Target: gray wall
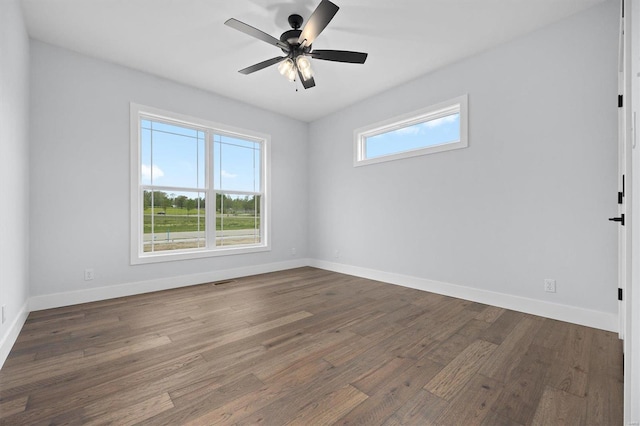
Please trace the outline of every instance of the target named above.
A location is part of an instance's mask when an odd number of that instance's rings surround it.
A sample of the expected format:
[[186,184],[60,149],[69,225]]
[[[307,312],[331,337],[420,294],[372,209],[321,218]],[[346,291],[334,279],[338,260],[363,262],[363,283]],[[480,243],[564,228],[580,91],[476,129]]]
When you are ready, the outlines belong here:
[[[291,248],[295,247],[299,258],[306,257],[307,185],[306,159],[308,124],[300,122],[235,101],[32,40],[31,49],[31,218],[31,294],[35,296],[174,277],[179,281],[181,276],[292,260]],[[245,255],[131,266],[129,252],[130,242],[129,101],[271,135],[272,227],[271,251]],[[95,281],[84,281],[84,268],[95,269]]]
[[[617,312],[615,293],[617,274],[617,228],[606,219],[616,214],[617,138],[617,58],[618,2],[610,1],[512,42],[450,66],[310,124],[309,163],[310,211],[309,228],[310,257],[323,261],[388,272],[610,313]],[[469,148],[362,167],[353,168],[353,129],[465,94],[469,95]],[[557,294],[543,293],[544,278],[557,279]]]
[[9,334],[16,330],[11,328],[19,321],[21,311],[26,312],[26,304],[29,294],[28,257],[29,253],[28,240],[29,231],[28,220],[29,213],[28,196],[29,175],[28,162],[29,145],[28,140],[28,92],[29,43],[18,0],[1,0],[0,5],[0,179],[2,198],[0,213],[0,306],[5,306],[6,321],[0,327],[0,366],[8,352],[9,346],[2,344],[10,338]]

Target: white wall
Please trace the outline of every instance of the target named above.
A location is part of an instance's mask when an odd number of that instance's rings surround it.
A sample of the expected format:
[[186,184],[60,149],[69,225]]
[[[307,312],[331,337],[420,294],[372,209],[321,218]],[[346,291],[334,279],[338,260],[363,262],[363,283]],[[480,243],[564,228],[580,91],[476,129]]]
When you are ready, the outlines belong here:
[[[31,293],[34,298],[33,309],[128,293],[119,285],[135,284],[132,289],[141,291],[193,283],[216,276],[216,271],[234,271],[238,267],[249,273],[264,271],[259,266],[292,261],[291,248],[296,247],[298,260],[306,256],[307,184],[306,169],[308,124],[303,123],[232,100],[119,66],[104,62],[32,40],[31,49],[31,278]],[[271,135],[272,221],[272,251],[253,254],[131,266],[129,251],[129,143],[129,101]],[[66,294],[57,299],[43,299],[38,296],[83,291],[91,296],[74,298]],[[84,268],[95,269],[95,281],[84,281]]]
[[[538,301],[570,305],[587,312],[603,313],[610,323],[617,313],[616,288],[617,227],[606,219],[616,214],[617,56],[618,2],[610,1],[517,40],[455,64],[312,123],[310,130],[310,217],[309,224],[310,258],[319,259],[318,264],[341,270],[340,263],[362,271],[376,271],[477,289],[490,296],[494,292],[513,296],[522,305]],[[459,96],[469,93],[469,148],[415,158],[353,168],[353,129]],[[557,279],[557,294],[543,293],[544,278]]]
[[26,304],[29,295],[28,260],[29,251],[28,242],[29,229],[28,224],[29,207],[28,202],[28,155],[29,151],[28,138],[28,91],[29,43],[18,0],[1,0],[0,5],[0,182],[2,197],[0,204],[0,306],[5,306],[6,321],[0,325],[0,367],[4,361],[28,313]]

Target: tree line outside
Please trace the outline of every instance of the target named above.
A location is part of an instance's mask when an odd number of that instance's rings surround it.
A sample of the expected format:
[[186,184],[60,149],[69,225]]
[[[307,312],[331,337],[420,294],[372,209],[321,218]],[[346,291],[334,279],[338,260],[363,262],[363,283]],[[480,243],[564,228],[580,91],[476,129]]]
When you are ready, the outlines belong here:
[[[205,227],[205,214],[206,202],[204,198],[197,197],[191,198],[184,195],[177,195],[160,191],[153,191],[153,198],[152,192],[145,190],[143,194],[144,220],[144,234],[155,233],[197,231],[203,231]],[[232,196],[225,194],[216,194],[216,230],[260,229],[260,196]]]

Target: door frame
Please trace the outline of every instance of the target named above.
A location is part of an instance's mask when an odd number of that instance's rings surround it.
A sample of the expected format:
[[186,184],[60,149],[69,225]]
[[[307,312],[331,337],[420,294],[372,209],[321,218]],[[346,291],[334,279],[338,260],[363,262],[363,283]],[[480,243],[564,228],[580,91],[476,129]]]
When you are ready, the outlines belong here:
[[640,233],[635,230],[634,223],[640,223],[640,173],[633,172],[640,169],[640,144],[637,127],[640,113],[640,1],[622,0],[624,39],[624,82],[621,93],[625,104],[624,146],[626,154],[626,195],[631,196],[626,201],[627,216],[626,231],[627,239],[625,264],[626,279],[624,283],[622,309],[620,313],[623,339],[624,361],[624,424],[640,424],[640,388],[640,307]]

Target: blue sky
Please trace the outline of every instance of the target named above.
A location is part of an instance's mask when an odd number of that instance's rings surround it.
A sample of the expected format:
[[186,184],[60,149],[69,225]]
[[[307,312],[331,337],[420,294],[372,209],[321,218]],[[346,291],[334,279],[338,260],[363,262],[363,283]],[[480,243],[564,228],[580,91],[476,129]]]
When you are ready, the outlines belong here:
[[[142,119],[141,134],[141,172],[142,184],[186,188],[205,188],[205,133],[199,130]],[[228,191],[260,191],[260,145],[256,142],[215,134],[214,138],[213,151],[214,188]],[[199,196],[195,193],[190,193],[166,190],[166,192],[193,198]]]
[[457,141],[460,139],[460,115],[457,113],[440,118],[420,123],[366,138],[366,158],[373,158],[391,154],[433,146],[448,142]]

